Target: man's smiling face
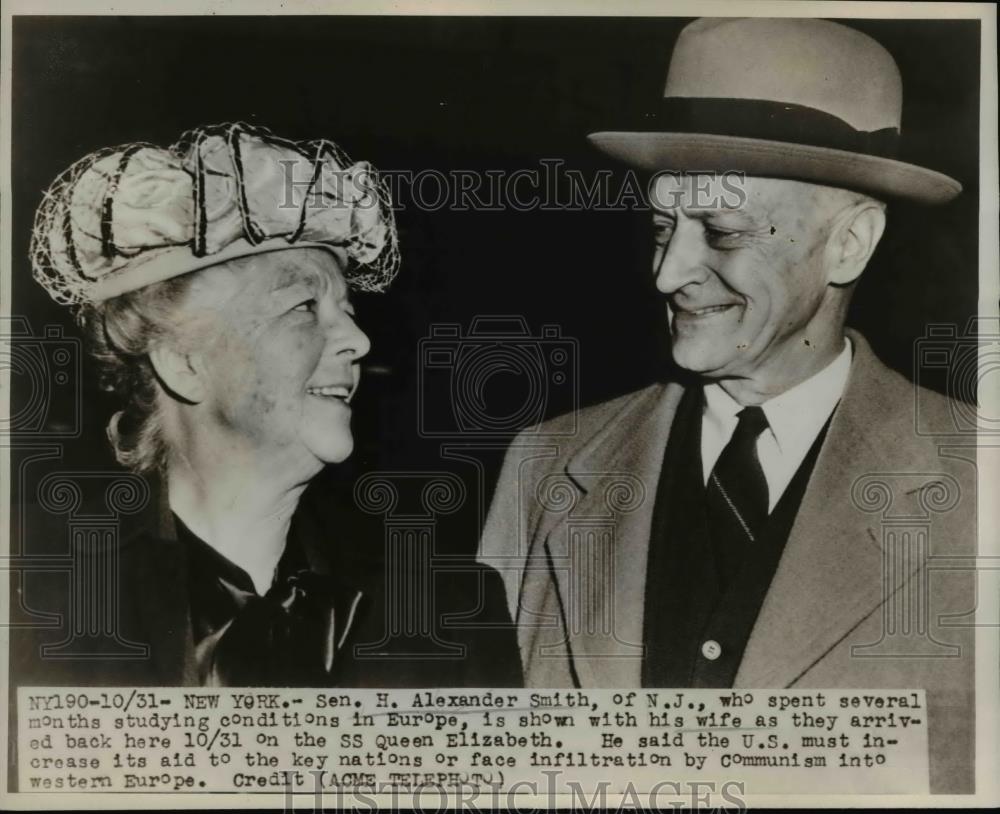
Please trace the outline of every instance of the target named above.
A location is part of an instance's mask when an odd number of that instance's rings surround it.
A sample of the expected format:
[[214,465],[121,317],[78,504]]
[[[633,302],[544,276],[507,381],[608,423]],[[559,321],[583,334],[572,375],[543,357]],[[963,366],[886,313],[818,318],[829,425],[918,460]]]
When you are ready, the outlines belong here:
[[698,200],[691,194],[696,176],[659,176],[653,189],[655,242],[654,267],[657,288],[667,296],[671,325],[673,357],[678,366],[712,379],[729,378],[752,379],[772,365],[808,366],[815,348],[831,342],[831,332],[842,333],[842,327],[824,311],[824,302],[830,295],[825,256],[830,221],[853,193],[826,187],[786,180],[748,177],[742,182],[746,200],[737,208],[704,208],[706,191],[710,200],[733,201],[732,191],[723,188],[718,178],[697,177]]

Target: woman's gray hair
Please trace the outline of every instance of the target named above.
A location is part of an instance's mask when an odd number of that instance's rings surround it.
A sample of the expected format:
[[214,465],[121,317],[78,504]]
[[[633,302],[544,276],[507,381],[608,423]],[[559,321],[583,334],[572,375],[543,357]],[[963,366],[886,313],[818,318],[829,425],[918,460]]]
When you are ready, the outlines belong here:
[[176,308],[198,271],[153,284],[102,302],[82,305],[76,317],[83,330],[91,353],[99,365],[101,389],[114,394],[124,401],[124,407],[113,415],[107,427],[107,434],[118,462],[136,473],[161,471],[166,466],[167,452],[160,405],[161,387],[149,356],[155,344],[176,335]]

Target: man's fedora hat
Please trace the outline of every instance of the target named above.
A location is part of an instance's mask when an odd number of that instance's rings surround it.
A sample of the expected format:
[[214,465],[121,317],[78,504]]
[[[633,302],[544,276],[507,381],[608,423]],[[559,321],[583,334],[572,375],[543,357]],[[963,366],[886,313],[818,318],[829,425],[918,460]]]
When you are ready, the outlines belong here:
[[862,191],[877,197],[900,198],[926,203],[944,203],[961,193],[961,183],[939,172],[897,160],[902,104],[902,81],[892,56],[869,36],[842,25],[821,19],[765,18],[702,18],[688,25],[678,37],[670,64],[661,108],[639,132],[596,132],[588,137],[599,149],[611,156],[648,171],[740,171],[749,175],[792,179]]

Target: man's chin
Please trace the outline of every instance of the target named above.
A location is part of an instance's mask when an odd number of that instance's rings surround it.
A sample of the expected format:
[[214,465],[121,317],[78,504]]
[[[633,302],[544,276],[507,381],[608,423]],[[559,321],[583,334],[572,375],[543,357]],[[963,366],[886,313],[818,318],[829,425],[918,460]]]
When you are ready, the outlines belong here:
[[720,349],[736,341],[729,337],[709,343],[701,341],[693,342],[688,339],[675,337],[672,346],[672,357],[676,366],[692,374],[703,376],[716,375],[720,372],[732,366],[737,357],[732,354],[721,353]]

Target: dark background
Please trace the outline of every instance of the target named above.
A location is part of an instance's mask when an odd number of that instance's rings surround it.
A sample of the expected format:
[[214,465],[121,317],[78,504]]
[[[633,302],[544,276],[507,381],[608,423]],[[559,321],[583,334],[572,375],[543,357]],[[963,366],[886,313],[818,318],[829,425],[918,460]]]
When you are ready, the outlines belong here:
[[[71,318],[31,280],[27,255],[33,214],[48,183],[75,160],[100,147],[137,140],[169,145],[187,128],[237,119],[267,126],[286,138],[333,138],[351,155],[387,169],[540,169],[540,159],[560,159],[586,175],[613,166],[587,146],[586,133],[615,127],[659,99],[673,42],[687,19],[417,18],[15,17],[13,33],[13,314],[28,316],[35,334],[53,323],[76,336]],[[369,376],[355,404],[357,452],[348,464],[329,471],[311,489],[310,500],[350,502],[349,488],[361,471],[456,471],[470,486],[468,506],[438,528],[443,551],[472,551],[507,436],[453,438],[483,466],[443,459],[440,438],[422,438],[418,426],[420,398],[442,427],[454,408],[446,371],[438,370],[431,390],[419,391],[420,342],[435,323],[460,323],[464,332],[479,315],[521,315],[534,337],[548,324],[574,340],[579,367],[571,387],[550,387],[532,396],[524,376],[498,374],[485,380],[483,414],[509,417],[533,397],[531,418],[540,418],[639,388],[664,373],[667,353],[663,304],[652,285],[648,215],[640,212],[420,212],[411,207],[398,213],[403,269],[389,294],[357,298],[361,323],[374,342],[369,361],[383,373]],[[913,377],[914,342],[932,322],[963,325],[977,310],[979,22],[856,20],[848,23],[872,35],[894,53],[904,80],[904,158],[950,174],[966,186],[956,202],[935,209],[891,203],[888,229],[855,298],[850,319],[888,364]],[[115,405],[97,390],[92,369],[84,365],[81,437],[64,443],[59,466],[114,470],[103,429]],[[14,413],[31,387],[14,376]],[[353,535],[381,534],[375,517],[371,529],[351,526]],[[56,403],[45,419],[50,428],[61,419]]]

